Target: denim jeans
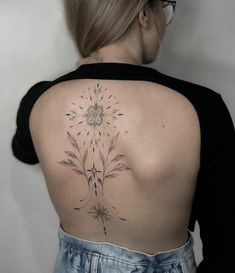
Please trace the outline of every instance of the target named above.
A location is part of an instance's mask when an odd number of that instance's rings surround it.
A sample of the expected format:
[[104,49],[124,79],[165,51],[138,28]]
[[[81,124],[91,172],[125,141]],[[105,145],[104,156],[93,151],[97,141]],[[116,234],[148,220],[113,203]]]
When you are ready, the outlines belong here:
[[65,232],[60,225],[58,234],[59,238],[59,245],[53,273],[145,273],[196,273],[197,270],[193,248],[194,241],[190,232],[188,230],[188,241],[181,246],[177,248],[162,252],[159,252],[152,255],[139,251],[133,250],[117,245],[110,243],[89,241],[75,237]]

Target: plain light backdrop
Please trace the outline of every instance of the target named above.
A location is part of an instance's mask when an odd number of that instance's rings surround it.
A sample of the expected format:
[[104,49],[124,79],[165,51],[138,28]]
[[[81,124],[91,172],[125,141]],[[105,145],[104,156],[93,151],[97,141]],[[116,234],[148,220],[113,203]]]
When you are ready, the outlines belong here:
[[[58,246],[58,240],[57,236],[59,221],[49,197],[44,179],[39,165],[29,165],[22,163],[13,157],[10,146],[12,138],[16,128],[16,115],[20,100],[32,85],[43,80],[53,80],[62,75],[76,69],[75,64],[79,58],[76,48],[66,29],[62,4],[62,0],[0,0],[0,97],[0,125],[1,130],[0,137],[1,152],[0,157],[0,266],[0,272],[9,273],[52,273]],[[162,51],[155,63],[149,65],[168,75],[203,85],[212,89],[221,94],[228,107],[234,122],[235,118],[235,16],[235,0],[178,0],[174,21],[167,27],[162,46]],[[199,227],[197,223],[193,233],[195,254],[197,264],[202,260],[202,246],[199,234]]]

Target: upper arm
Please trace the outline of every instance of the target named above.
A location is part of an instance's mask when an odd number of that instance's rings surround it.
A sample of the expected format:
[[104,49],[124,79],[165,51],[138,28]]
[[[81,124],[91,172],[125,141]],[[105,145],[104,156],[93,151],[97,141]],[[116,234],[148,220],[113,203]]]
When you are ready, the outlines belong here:
[[200,193],[197,197],[198,205],[198,213],[197,218],[200,228],[200,235],[203,245],[203,259],[199,266],[198,272],[217,273],[224,271],[225,272],[235,272],[235,266],[232,261],[234,254],[233,247],[235,243],[235,201],[234,197],[235,193],[235,131],[232,119],[228,109],[221,95],[219,95],[217,102],[218,116],[216,116],[217,120],[217,128],[210,157],[207,163],[200,175],[199,179],[201,189]]
[[37,94],[37,90],[38,91],[45,86],[43,85],[49,82],[39,82],[32,86],[28,91],[23,97],[20,102],[16,118],[16,130],[11,143],[11,148],[14,156],[19,160],[25,163],[30,164],[34,164],[38,163],[38,159],[36,154],[34,148],[29,129],[28,120],[29,113],[31,109],[31,106],[34,102],[35,98]]

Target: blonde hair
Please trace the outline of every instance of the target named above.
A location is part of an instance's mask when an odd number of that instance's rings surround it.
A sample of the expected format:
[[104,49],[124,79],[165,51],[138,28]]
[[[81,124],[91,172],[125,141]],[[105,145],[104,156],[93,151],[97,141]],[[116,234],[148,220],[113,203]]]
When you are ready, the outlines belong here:
[[[157,0],[64,0],[65,16],[68,30],[72,37],[80,53],[83,58],[87,57],[94,51],[104,46],[112,43],[118,40],[127,34],[132,24],[139,12],[148,6],[152,8]],[[158,34],[159,45],[161,49],[161,42]]]

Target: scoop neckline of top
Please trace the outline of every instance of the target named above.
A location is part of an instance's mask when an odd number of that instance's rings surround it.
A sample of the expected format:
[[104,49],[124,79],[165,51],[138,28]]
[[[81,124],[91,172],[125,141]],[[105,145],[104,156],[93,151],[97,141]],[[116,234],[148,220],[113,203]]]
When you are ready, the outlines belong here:
[[95,73],[94,76],[97,72],[100,76],[108,76],[121,75],[125,77],[123,78],[127,78],[131,76],[136,77],[137,76],[142,78],[147,77],[147,78],[152,77],[154,77],[162,75],[157,69],[150,67],[130,63],[116,62],[96,62],[94,63],[85,63],[80,65],[75,71],[80,73],[89,74]]

